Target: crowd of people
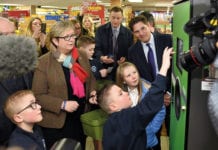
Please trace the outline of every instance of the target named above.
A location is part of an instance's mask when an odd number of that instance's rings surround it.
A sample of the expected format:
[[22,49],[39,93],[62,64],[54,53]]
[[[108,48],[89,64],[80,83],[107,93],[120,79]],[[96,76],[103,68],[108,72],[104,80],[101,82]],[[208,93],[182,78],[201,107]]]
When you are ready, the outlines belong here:
[[[38,61],[37,65],[33,71],[21,76],[11,78],[0,81],[0,102],[1,106],[0,117],[0,129],[1,133],[0,138],[0,145],[8,147],[14,146],[26,149],[51,149],[55,142],[64,138],[68,138],[73,139],[81,144],[81,148],[85,150],[86,136],[83,130],[80,116],[83,114],[99,107],[110,115],[103,128],[103,136],[102,141],[98,141],[104,150],[138,149],[153,150],[161,150],[160,143],[160,130],[163,122],[168,123],[170,96],[170,83],[171,66],[170,59],[173,53],[171,35],[160,33],[155,30],[155,24],[151,14],[144,12],[138,16],[134,16],[129,23],[129,27],[122,26],[123,16],[123,12],[122,8],[115,6],[110,9],[109,22],[96,28],[91,18],[88,14],[84,14],[76,19],[56,22],[47,33],[42,30],[42,20],[37,17],[31,18],[24,36],[32,37],[36,42],[37,45]],[[6,18],[0,17],[0,35],[15,34],[15,25]]]

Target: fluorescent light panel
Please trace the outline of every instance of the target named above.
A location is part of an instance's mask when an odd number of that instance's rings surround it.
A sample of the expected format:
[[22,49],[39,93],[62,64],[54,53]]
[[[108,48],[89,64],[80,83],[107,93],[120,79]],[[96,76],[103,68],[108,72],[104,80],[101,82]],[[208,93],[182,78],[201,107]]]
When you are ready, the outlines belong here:
[[144,1],[142,0],[128,0],[129,2],[142,3]]
[[8,4],[4,3],[6,4],[0,4],[0,6],[25,6],[22,4]]

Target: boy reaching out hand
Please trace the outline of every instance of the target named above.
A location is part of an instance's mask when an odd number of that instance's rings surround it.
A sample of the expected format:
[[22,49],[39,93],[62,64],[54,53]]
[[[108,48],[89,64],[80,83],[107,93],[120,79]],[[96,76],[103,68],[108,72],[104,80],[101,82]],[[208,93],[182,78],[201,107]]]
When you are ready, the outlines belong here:
[[166,78],[167,72],[170,66],[170,62],[171,54],[173,54],[172,48],[165,48],[163,55],[163,60],[161,68],[157,77],[155,81],[153,82],[149,91],[144,98],[141,103],[136,106],[131,108],[132,102],[129,97],[128,92],[123,91],[121,88],[114,84],[107,85],[101,90],[98,96],[98,102],[101,108],[106,112],[110,114],[109,117],[104,126],[103,133],[103,149],[106,150],[141,150],[146,149],[146,134],[144,128],[151,121],[155,115],[161,108],[163,105],[163,99],[164,93],[166,89]]

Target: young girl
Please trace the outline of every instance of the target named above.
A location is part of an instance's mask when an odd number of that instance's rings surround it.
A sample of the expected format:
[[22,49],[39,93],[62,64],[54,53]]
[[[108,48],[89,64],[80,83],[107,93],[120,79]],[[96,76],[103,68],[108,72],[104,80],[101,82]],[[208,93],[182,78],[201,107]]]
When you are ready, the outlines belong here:
[[[148,81],[145,80],[140,78],[139,73],[135,65],[129,62],[124,62],[118,66],[116,76],[116,81],[119,86],[123,89],[127,91],[128,91],[130,97],[132,102],[132,107],[136,106],[143,98],[148,91],[151,85]],[[165,110],[165,106],[163,106],[161,110],[155,115],[153,119],[148,125],[146,128],[147,140],[147,149],[155,149],[155,145],[159,144],[157,139],[156,134],[160,128],[162,124],[165,117],[166,112]]]

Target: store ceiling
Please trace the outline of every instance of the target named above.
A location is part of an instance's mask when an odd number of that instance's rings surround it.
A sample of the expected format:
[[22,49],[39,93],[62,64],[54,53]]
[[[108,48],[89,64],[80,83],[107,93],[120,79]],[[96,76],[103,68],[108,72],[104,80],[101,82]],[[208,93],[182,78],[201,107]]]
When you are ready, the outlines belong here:
[[[83,0],[0,0],[0,5],[5,4],[11,5],[12,4],[30,5],[45,6],[53,6],[59,8],[66,8],[69,6],[79,6],[85,1]],[[129,0],[122,0],[122,5],[128,5],[132,6],[133,10],[146,10],[144,9],[151,11],[165,11],[170,8],[170,10],[173,6],[173,2],[174,3],[182,0],[143,0],[143,3],[131,3],[127,1]],[[104,3],[109,3],[112,1],[110,0],[101,0],[103,4]],[[100,4],[102,3],[97,1],[100,1],[98,0],[85,0],[90,2],[96,1]],[[105,4],[104,4],[102,5],[107,5]],[[109,6],[108,6],[106,7],[111,7]]]

